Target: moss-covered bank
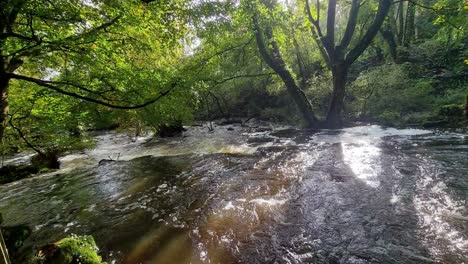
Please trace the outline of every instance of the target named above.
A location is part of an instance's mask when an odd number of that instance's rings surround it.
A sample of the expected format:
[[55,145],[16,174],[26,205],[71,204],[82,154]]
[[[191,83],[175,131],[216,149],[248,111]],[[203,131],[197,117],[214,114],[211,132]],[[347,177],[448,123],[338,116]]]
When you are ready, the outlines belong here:
[[2,216],[0,213],[0,232],[3,236],[7,252],[6,256],[2,254],[2,258],[9,258],[11,263],[34,264],[106,264],[98,254],[98,249],[92,236],[73,236],[62,239],[60,241],[43,246],[39,248],[25,247],[24,243],[33,231],[27,225],[10,226],[2,226]]

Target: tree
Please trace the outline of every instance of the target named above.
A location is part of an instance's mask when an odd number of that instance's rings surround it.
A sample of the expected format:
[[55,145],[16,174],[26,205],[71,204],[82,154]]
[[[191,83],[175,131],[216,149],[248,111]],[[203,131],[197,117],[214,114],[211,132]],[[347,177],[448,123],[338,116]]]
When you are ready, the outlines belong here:
[[352,42],[355,33],[359,15],[362,4],[360,0],[352,0],[347,22],[341,42],[336,43],[336,24],[337,0],[329,0],[326,19],[326,32],[323,31],[320,24],[320,0],[315,5],[315,14],[313,14],[309,0],[305,0],[305,11],[312,28],[313,35],[322,50],[322,54],[332,73],[333,77],[333,90],[329,107],[326,119],[326,126],[332,128],[337,128],[342,126],[341,113],[343,109],[346,84],[348,73],[350,67],[366,49],[371,43],[373,39],[377,34],[385,19],[389,11],[392,1],[388,0],[379,0],[378,8],[373,21],[361,38],[355,41],[356,43],[353,48],[348,48]]
[[258,19],[262,17],[260,14],[259,6],[254,3],[249,8],[251,9],[252,21],[254,33],[259,52],[264,61],[274,70],[283,81],[288,92],[296,104],[306,123],[307,127],[318,127],[318,120],[313,111],[312,106],[304,92],[299,86],[291,73],[287,67],[279,49],[278,43],[276,41],[271,26],[266,23],[261,23]]
[[9,96],[12,86],[19,88],[18,82],[29,83],[31,87],[43,87],[59,94],[116,109],[133,109],[142,108],[162,99],[172,92],[182,82],[174,74],[178,71],[174,66],[183,53],[183,48],[179,41],[185,33],[184,11],[186,1],[158,1],[149,5],[138,1],[87,1],[75,0],[71,1],[59,0],[44,1],[34,0],[5,0],[0,2],[0,137],[3,138],[9,111]]
[[400,62],[400,58],[397,50],[402,47],[407,47],[416,39],[416,13],[417,5],[411,1],[399,1],[397,5],[395,4],[390,7],[389,14],[386,20],[380,30],[381,35],[388,45],[390,55],[395,62]]
[[[320,122],[313,111],[313,107],[298,84],[284,59],[277,42],[278,36],[275,36],[275,31],[272,27],[272,18],[267,22],[260,21],[268,16],[278,20],[275,14],[281,13],[281,5],[273,1],[263,1],[250,3],[248,8],[252,14],[253,28],[260,54],[264,60],[282,79],[289,93],[298,107],[308,127],[322,127],[337,128],[342,126],[341,113],[343,108],[346,82],[349,68],[368,47],[379,30],[387,14],[392,3],[390,0],[380,0],[373,21],[370,26],[360,25],[360,30],[366,29],[361,36],[354,37],[357,27],[360,13],[363,3],[358,0],[353,0],[349,12],[349,17],[341,41],[337,44],[335,40],[337,33],[338,24],[336,20],[337,8],[339,7],[341,13],[346,10],[346,6],[338,6],[337,1],[333,0],[328,1],[328,10],[326,18],[326,33],[321,29],[321,8],[320,1],[316,2],[314,12],[310,3],[306,0],[304,6],[310,26],[312,38],[316,41],[317,48],[332,73],[333,79],[333,90],[325,122]],[[347,48],[352,44],[353,48]],[[302,70],[299,63],[299,70]]]

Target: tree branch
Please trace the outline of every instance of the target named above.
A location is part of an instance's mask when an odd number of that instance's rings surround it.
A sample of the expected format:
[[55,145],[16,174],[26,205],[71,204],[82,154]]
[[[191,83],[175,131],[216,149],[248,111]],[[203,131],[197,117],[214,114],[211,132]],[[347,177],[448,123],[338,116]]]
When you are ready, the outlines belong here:
[[23,40],[30,41],[28,42],[38,41],[38,39],[33,37],[25,36],[17,33],[11,32],[7,32],[3,33],[0,33],[0,39],[2,39],[3,40],[8,38],[11,37]]
[[13,115],[9,115],[10,117],[8,122],[9,124],[18,134],[28,146],[39,154],[39,155],[44,156],[46,155],[41,151],[41,150],[37,148],[31,143],[29,141],[25,136],[23,132],[17,127],[13,124]]
[[[319,17],[318,15],[317,20],[314,19],[310,10],[309,0],[305,0],[305,10],[309,20],[313,26],[311,26],[311,31],[312,37],[316,43],[323,58],[327,66],[327,68],[331,70],[331,66],[329,52],[333,52],[332,51],[327,49],[327,46],[325,46],[324,39],[319,23]],[[317,5],[319,5],[319,1],[317,1]]]
[[350,9],[348,21],[344,35],[337,49],[340,53],[341,52],[346,49],[349,44],[351,41],[356,27],[357,21],[360,5],[360,1],[358,0],[352,0],[351,9]]
[[129,110],[143,108],[152,104],[163,98],[172,92],[178,86],[178,81],[173,82],[170,88],[160,93],[155,97],[141,104],[134,105],[130,106],[119,105],[115,105],[111,103],[84,96],[73,92],[67,91],[62,89],[57,86],[53,85],[47,81],[42,80],[25,76],[14,74],[8,74],[8,77],[12,79],[22,80],[27,82],[34,83],[38,85],[55,91],[56,92],[69,96],[80,99],[85,101],[94,103],[116,109],[120,109]]
[[257,77],[270,76],[276,74],[273,72],[270,72],[266,73],[254,74],[238,75],[232,76],[219,81],[213,80],[208,80],[214,82],[214,85],[209,88],[211,88],[232,80],[242,78],[253,78]]
[[375,36],[378,32],[386,17],[389,11],[392,1],[390,0],[379,0],[379,5],[378,10],[373,22],[369,28],[366,33],[356,46],[352,49],[349,52],[346,56],[345,61],[345,65],[351,65],[364,51],[370,44]]
[[327,34],[325,38],[326,44],[325,46],[329,46],[330,48],[334,49],[335,43],[335,29],[336,9],[336,0],[329,0],[328,8],[327,23]]
[[[401,1],[396,1],[391,4],[393,4],[407,2],[411,3],[415,5],[424,9],[430,10],[432,11],[439,16],[445,15],[444,14],[440,12],[442,11],[439,9],[436,9],[436,8],[424,5],[414,0],[399,0]],[[459,26],[456,25],[452,22],[447,19],[446,18],[445,22],[457,30],[461,30],[462,28],[463,27]],[[456,8],[447,8],[443,10],[444,11],[453,12],[459,10]]]
[[[410,2],[422,8],[430,10],[437,12],[440,11],[440,10],[433,7],[427,6],[417,2],[418,1],[412,0],[401,0],[399,1],[395,1],[391,4],[394,4],[402,2]],[[456,8],[455,8],[444,9],[446,10],[449,11],[455,11],[458,9]]]

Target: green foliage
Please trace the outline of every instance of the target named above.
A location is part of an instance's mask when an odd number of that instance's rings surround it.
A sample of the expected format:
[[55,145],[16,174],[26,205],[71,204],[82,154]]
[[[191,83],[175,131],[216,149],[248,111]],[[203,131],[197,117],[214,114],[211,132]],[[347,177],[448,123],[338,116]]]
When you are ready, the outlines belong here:
[[463,116],[464,110],[464,105],[452,104],[448,105],[445,105],[440,108],[438,113],[440,116],[453,117],[459,117]]
[[[103,129],[118,124],[125,128],[141,122],[148,126],[156,127],[160,124],[174,122],[190,122],[195,105],[191,84],[187,82],[187,72],[197,70],[188,58],[184,58],[184,46],[182,41],[188,31],[186,14],[188,1],[156,1],[146,4],[141,1],[72,1],[55,0],[51,1],[22,1],[1,3],[7,10],[17,8],[18,12],[11,30],[15,33],[0,40],[0,53],[10,61],[21,59],[20,67],[15,71],[20,77],[13,76],[9,84],[9,98],[11,122],[39,149],[60,149],[64,151],[87,148],[92,146],[85,132],[90,129]],[[11,153],[27,148],[14,126],[8,126],[4,136],[3,153]],[[111,110],[107,107],[88,102],[92,100],[116,106],[132,106],[140,104],[160,96],[157,104],[150,105],[141,111]]]
[[392,111],[387,111],[387,110],[377,116],[378,120],[384,124],[388,125],[395,124],[401,117],[400,113]]
[[356,99],[352,102],[351,107],[357,116],[370,116],[386,122],[394,121],[407,114],[418,112],[431,111],[433,104],[433,100],[431,96],[433,89],[431,80],[423,78],[419,79],[415,79],[411,75],[415,73],[415,65],[409,64],[397,65],[385,65],[373,68],[370,70],[361,74],[353,84],[351,92]]
[[[304,11],[304,1],[204,1],[170,0],[154,1],[148,4],[138,0],[125,1],[33,0],[29,1],[8,1],[2,4],[5,10],[19,9],[11,28],[12,35],[1,36],[0,50],[6,63],[21,59],[21,65],[13,73],[43,82],[12,77],[9,93],[11,121],[34,145],[43,150],[56,149],[67,151],[92,147],[93,143],[87,135],[88,130],[117,128],[138,130],[142,127],[149,127],[155,130],[162,126],[189,124],[195,119],[205,119],[255,116],[275,121],[296,122],[297,111],[286,94],[284,84],[265,63],[259,55],[253,31],[253,18],[264,28],[271,28],[273,40],[277,43],[286,67],[311,101],[315,112],[320,116],[325,116],[331,93],[332,79],[310,30],[312,25]],[[388,51],[383,38],[376,38],[354,67],[355,76],[350,76],[346,110],[346,117],[369,117],[387,122],[393,119],[411,122],[430,114],[437,115],[437,109],[445,105],[462,103],[467,93],[466,77],[468,52],[466,11],[462,0],[428,0],[424,7],[417,6],[415,25],[417,30],[414,42],[407,46],[398,48],[400,59],[408,64],[389,64],[369,63],[376,58],[376,50]],[[368,1],[361,6],[358,14],[355,33],[349,46],[353,47],[368,29],[378,5],[376,1]],[[16,129],[9,125],[4,136],[3,153],[11,153],[28,148]],[[338,1],[335,34],[338,41],[344,34],[351,5],[348,1]],[[141,104],[164,93],[157,102],[137,110],[113,109],[103,105],[92,103],[89,99],[117,106],[132,106]],[[317,7],[315,1],[311,1],[311,16],[326,24],[327,1]],[[395,30],[388,17],[389,29]],[[44,85],[52,85],[59,90]]]
[[446,80],[440,81],[439,76],[433,74],[433,72],[422,66],[414,63],[406,63],[404,64],[390,64],[374,67],[363,73],[354,81],[349,92],[351,97],[354,98],[349,105],[350,110],[354,113],[354,116],[367,117],[388,124],[400,125],[405,124],[421,124],[432,118],[439,119],[445,116],[463,116],[463,103],[468,92],[466,84],[466,81],[451,81],[451,76]]
[[318,71],[315,75],[311,77],[308,81],[307,87],[304,89],[309,99],[314,107],[315,112],[321,116],[325,117],[329,104],[329,99],[332,92],[332,77],[330,72],[326,71]]

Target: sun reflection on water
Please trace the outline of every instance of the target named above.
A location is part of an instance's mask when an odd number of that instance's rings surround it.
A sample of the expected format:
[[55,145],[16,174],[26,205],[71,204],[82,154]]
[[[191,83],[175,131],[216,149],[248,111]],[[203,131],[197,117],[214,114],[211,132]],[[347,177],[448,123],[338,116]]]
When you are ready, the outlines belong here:
[[375,141],[371,142],[370,140],[361,139],[353,143],[341,143],[343,153],[343,157],[345,164],[349,166],[356,177],[364,182],[371,187],[376,188],[380,186],[379,175],[381,174],[382,170],[380,163],[381,150]]

